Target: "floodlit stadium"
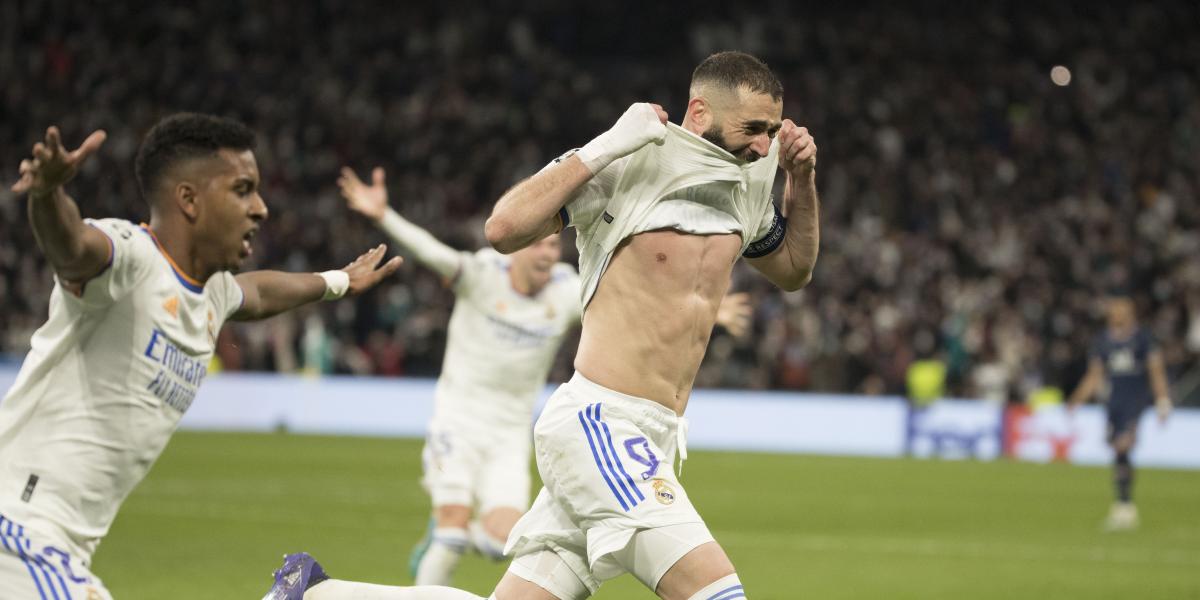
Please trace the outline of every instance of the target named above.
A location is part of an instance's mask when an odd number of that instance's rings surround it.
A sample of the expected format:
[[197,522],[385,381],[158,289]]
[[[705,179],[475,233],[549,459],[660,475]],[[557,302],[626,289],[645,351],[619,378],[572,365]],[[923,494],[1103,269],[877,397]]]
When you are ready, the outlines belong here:
[[270,600],[469,600],[901,598],[1200,598],[1200,74],[1199,7],[1188,1],[1114,5],[988,2],[961,9],[926,3],[817,7],[785,2],[575,6],[548,2],[369,4],[263,2],[195,5],[0,1],[0,600],[247,598]]

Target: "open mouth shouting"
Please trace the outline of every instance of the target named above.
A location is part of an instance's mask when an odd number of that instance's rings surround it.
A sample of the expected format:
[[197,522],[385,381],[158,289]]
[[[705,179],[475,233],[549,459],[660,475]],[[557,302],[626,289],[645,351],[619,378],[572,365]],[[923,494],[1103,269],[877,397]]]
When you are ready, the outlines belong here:
[[253,227],[242,236],[242,244],[241,257],[245,258],[251,255],[252,253],[251,241],[256,235],[258,231],[258,227]]

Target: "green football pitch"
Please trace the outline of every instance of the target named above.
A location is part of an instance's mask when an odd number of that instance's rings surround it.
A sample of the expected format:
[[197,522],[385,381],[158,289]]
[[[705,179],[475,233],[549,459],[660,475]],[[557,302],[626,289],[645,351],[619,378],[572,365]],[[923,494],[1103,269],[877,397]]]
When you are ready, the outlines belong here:
[[[1111,497],[1107,469],[1002,462],[928,461],[695,452],[684,468],[683,482],[716,536],[731,556],[751,599],[841,598],[940,599],[961,598],[1200,599],[1200,472],[1140,470],[1136,485],[1143,526],[1136,532],[1108,535],[1099,528]],[[406,567],[409,549],[422,533],[428,516],[427,498],[418,484],[420,441],[413,440],[187,432],[178,434],[144,483],[130,496],[92,566],[117,599],[259,599],[266,590],[283,552],[310,551],[337,578],[392,584],[411,584]],[[455,584],[486,597],[505,567],[469,554],[460,565]],[[627,575],[605,584],[595,599],[653,598]]]

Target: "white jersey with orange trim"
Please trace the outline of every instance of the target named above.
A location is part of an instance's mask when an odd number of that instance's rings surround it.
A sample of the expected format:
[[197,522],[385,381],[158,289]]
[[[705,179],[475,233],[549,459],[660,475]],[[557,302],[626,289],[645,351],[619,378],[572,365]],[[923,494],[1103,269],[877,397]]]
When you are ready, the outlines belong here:
[[528,430],[538,393],[543,387],[565,332],[579,322],[581,311],[579,299],[579,278],[574,268],[564,262],[553,266],[549,283],[535,295],[529,296],[514,290],[510,277],[510,258],[488,248],[472,253],[463,252],[460,271],[452,286],[457,297],[449,325],[447,347],[435,397],[434,425]]
[[101,538],[107,533],[121,503],[154,463],[204,380],[220,327],[241,305],[244,294],[230,272],[218,273],[202,284],[186,276],[164,252],[148,228],[117,219],[87,220],[111,239],[112,259],[105,271],[81,286],[66,286],[58,280],[51,295],[48,321],[33,335],[30,350],[14,384],[0,403],[0,514],[37,532],[49,542],[58,542],[86,565]]

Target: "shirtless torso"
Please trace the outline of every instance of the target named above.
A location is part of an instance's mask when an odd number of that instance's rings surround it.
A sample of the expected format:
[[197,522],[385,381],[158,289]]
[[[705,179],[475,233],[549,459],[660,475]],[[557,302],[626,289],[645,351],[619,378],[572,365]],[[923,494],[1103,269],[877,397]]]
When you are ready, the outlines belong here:
[[584,376],[601,385],[626,394],[654,400],[679,413],[683,413],[714,325],[718,307],[730,283],[732,267],[742,246],[739,234],[696,235],[667,230],[644,232],[626,240],[615,253],[586,312],[575,367]]

